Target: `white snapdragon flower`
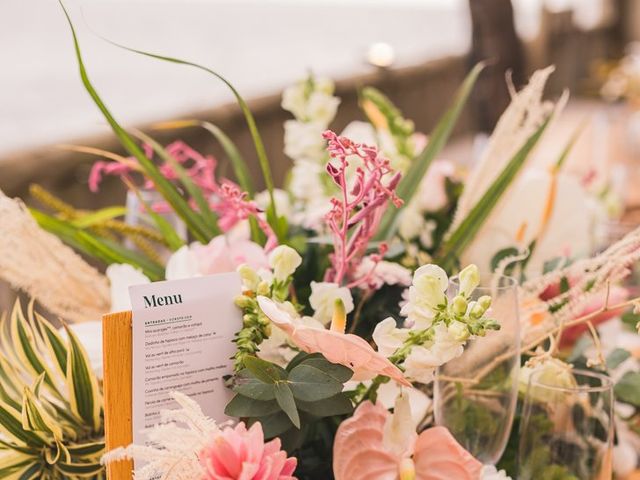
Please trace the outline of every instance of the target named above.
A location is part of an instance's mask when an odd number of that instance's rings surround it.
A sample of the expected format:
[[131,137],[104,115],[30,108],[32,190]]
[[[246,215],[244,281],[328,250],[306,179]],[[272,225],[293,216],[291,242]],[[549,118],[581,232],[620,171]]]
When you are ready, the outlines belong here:
[[402,308],[401,314],[407,317],[410,324],[417,328],[429,328],[436,313],[437,306],[444,304],[446,300],[445,293],[448,286],[448,278],[445,271],[437,265],[430,264],[420,267],[414,274],[413,285],[409,288],[408,301]]
[[340,99],[324,92],[320,91],[315,91],[310,96],[306,105],[306,118],[322,125],[326,128],[335,117],[338,107],[340,103]]
[[293,274],[298,267],[302,262],[301,256],[292,248],[286,245],[280,245],[271,252],[269,256],[269,264],[273,270],[275,279],[281,281],[286,280],[289,276]]
[[295,161],[309,161],[319,163],[325,161],[325,153],[326,143],[322,135],[326,128],[322,124],[313,122],[307,123],[300,122],[293,120],[287,120],[284,125],[285,134],[284,135],[284,151],[286,155]]
[[330,324],[332,317],[336,300],[341,300],[344,305],[346,314],[350,313],[354,308],[353,298],[348,287],[340,287],[338,284],[329,282],[311,282],[311,294],[309,298],[309,302],[314,311],[313,317],[324,325]]
[[430,383],[433,379],[436,368],[460,356],[464,352],[463,341],[458,340],[451,332],[445,324],[439,324],[434,327],[435,336],[433,341],[430,345],[420,346],[414,346],[404,363],[406,376],[421,383]]
[[281,104],[282,108],[292,113],[297,120],[303,122],[317,122],[326,126],[334,119],[340,100],[333,96],[334,88],[334,84],[330,79],[322,78],[310,78],[298,82],[284,90]]
[[[273,192],[274,199],[278,215],[288,218],[292,215],[292,206],[290,201],[289,194],[287,191],[280,189],[274,189]],[[254,198],[255,203],[264,211],[266,211],[270,204],[270,196],[268,190],[264,190],[264,191],[257,193]]]
[[400,348],[409,336],[409,329],[397,328],[396,322],[393,318],[389,317],[377,324],[372,335],[373,339],[377,346],[378,352],[387,357],[388,357],[394,354],[396,350]]
[[283,92],[281,103],[281,107],[293,114],[296,119],[303,120],[305,117],[306,113],[307,93],[306,81],[301,81],[285,89]]

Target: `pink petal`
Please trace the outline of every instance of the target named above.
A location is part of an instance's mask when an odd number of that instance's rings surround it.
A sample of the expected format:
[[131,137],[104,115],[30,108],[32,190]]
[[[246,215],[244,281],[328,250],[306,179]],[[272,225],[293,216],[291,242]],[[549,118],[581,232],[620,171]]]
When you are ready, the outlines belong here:
[[333,452],[333,469],[336,480],[354,480],[361,478],[371,480],[389,478],[395,480],[398,472],[398,464],[400,459],[385,451],[383,444],[383,430],[386,419],[390,413],[380,404],[374,404],[368,401],[360,405],[352,417],[342,422],[335,436]]
[[460,445],[446,428],[441,426],[428,429],[421,433],[416,440],[413,460],[415,464],[416,474],[416,480],[478,480],[483,465]]

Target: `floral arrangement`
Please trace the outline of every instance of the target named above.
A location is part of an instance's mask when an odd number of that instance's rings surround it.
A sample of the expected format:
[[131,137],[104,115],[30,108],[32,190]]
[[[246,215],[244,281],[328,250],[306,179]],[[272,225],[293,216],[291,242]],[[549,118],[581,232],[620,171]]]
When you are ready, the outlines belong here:
[[[244,318],[235,340],[234,373],[226,382],[235,395],[224,411],[239,422],[221,426],[204,416],[196,403],[181,393],[172,394],[181,409],[164,412],[164,422],[149,432],[153,446],[132,446],[106,454],[105,462],[134,457],[147,461],[135,478],[285,480],[291,478],[397,478],[404,480],[507,478],[505,473],[474,458],[445,426],[433,427],[433,407],[428,405],[436,369],[461,356],[472,339],[487,346],[482,354],[492,359],[491,337],[502,328],[494,314],[494,295],[476,295],[482,273],[508,274],[520,280],[523,371],[557,365],[569,372],[571,364],[609,371],[620,378],[615,391],[624,405],[618,418],[631,439],[638,433],[640,375],[635,352],[618,348],[606,352],[595,326],[638,302],[616,289],[640,254],[640,237],[636,231],[598,256],[584,257],[587,220],[574,211],[571,224],[565,210],[586,192],[560,172],[574,138],[561,153],[540,163],[533,150],[565,105],[566,95],[555,103],[541,99],[552,67],[536,72],[527,86],[516,92],[479,161],[466,178],[453,164],[438,160],[483,66],[478,64],[464,80],[450,106],[429,136],[419,133],[385,95],[370,86],[360,91],[364,121],[353,122],[340,135],[329,129],[340,102],[330,81],[310,76],[284,91],[282,106],[295,117],[285,123],[285,154],[294,162],[287,182],[277,190],[254,117],[239,93],[218,73],[193,63],[143,52],[136,53],[205,70],[229,86],[244,114],[266,190],[258,193],[248,165],[229,137],[212,123],[186,120],[159,125],[161,129],[204,128],[221,144],[234,175],[232,180],[218,175],[218,160],[179,141],[163,146],[147,133],[122,128],[91,83],[70,21],[82,81],[129,156],[87,147],[72,147],[77,151],[100,157],[89,177],[90,188],[97,191],[105,174],[120,177],[141,208],[131,213],[119,205],[96,211],[78,210],[35,185],[31,192],[42,208],[27,210],[20,202],[0,196],[0,211],[10,212],[0,244],[10,254],[0,257],[0,274],[56,314],[73,321],[95,319],[95,314],[130,308],[126,293],[128,285],[234,271],[240,274],[243,286],[235,301]],[[103,453],[100,387],[71,328],[67,345],[47,322],[30,310],[28,323],[17,308],[11,317],[7,360],[0,356],[0,374],[26,356],[28,369],[0,390],[0,469],[15,478],[99,478],[103,473],[97,460]],[[20,274],[19,267],[32,258],[51,266],[66,258],[80,266],[65,279]],[[60,301],[60,285],[97,285],[76,298]],[[74,250],[105,264],[106,276],[83,263]],[[491,361],[476,381],[502,375]],[[572,250],[565,243],[566,223],[578,233]],[[501,467],[514,474],[511,441]],[[120,219],[126,212],[144,218],[146,223],[133,225]],[[485,428],[480,417],[463,417],[469,428]],[[527,209],[514,213],[508,206],[522,205],[521,192],[528,192]],[[637,329],[636,313],[627,312],[626,323]],[[574,340],[586,332],[593,339],[588,346]],[[65,400],[57,385],[68,385],[71,400]],[[456,275],[459,287],[451,294],[449,275]],[[61,412],[72,412],[59,421],[52,420]],[[556,463],[545,473],[562,471]],[[16,241],[29,231],[29,242]],[[33,385],[22,390],[25,378]]]

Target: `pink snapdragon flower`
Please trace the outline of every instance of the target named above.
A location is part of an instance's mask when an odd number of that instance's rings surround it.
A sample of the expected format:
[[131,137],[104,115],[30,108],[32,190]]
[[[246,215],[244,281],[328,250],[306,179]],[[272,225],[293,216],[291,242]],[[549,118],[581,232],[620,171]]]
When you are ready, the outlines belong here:
[[227,427],[222,430],[213,439],[199,454],[200,463],[205,472],[202,480],[296,480],[292,475],[297,465],[297,459],[293,457],[287,457],[287,453],[281,449],[280,439],[276,438],[266,443],[264,441],[263,432],[260,422],[255,423],[247,430],[245,424],[241,422],[234,427]]
[[[349,277],[352,282],[347,285],[352,288],[361,284],[366,284],[370,274],[365,278],[355,278],[355,274],[369,246],[369,242],[377,232],[383,214],[390,200],[398,208],[403,202],[394,192],[402,176],[390,167],[390,161],[381,154],[377,148],[354,142],[345,137],[341,137],[329,130],[322,135],[328,140],[328,151],[332,160],[327,164],[327,171],[340,190],[339,196],[331,198],[331,209],[325,216],[326,223],[333,236],[334,252],[330,257],[331,267],[325,274],[325,280],[339,284]],[[347,171],[350,163],[355,157],[360,163],[356,168],[352,181],[347,181]],[[386,244],[381,244],[378,256],[369,257],[379,262],[386,251]]]

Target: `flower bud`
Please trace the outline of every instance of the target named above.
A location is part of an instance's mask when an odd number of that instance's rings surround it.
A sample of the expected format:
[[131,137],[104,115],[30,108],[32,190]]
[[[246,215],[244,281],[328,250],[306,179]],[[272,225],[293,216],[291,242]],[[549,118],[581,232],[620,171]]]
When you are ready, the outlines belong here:
[[275,280],[284,281],[295,272],[296,268],[301,264],[302,259],[298,253],[292,248],[286,245],[280,245],[273,250],[269,256],[269,263],[274,272]]
[[237,270],[240,275],[243,287],[244,290],[251,291],[255,291],[260,280],[259,275],[249,266],[245,264],[239,266]]
[[471,309],[470,313],[470,317],[474,319],[480,319],[484,314],[486,310],[483,306],[478,303],[475,303]]
[[235,297],[234,302],[236,306],[244,310],[252,306],[253,302],[253,300],[249,297],[245,295],[239,295]]
[[449,334],[452,335],[457,342],[465,342],[470,336],[469,330],[465,324],[459,321],[454,321],[449,325],[448,330]]
[[492,299],[489,295],[485,295],[480,297],[477,301],[478,304],[483,307],[485,311],[489,309],[492,303]]
[[470,264],[461,271],[458,276],[459,280],[460,292],[458,292],[466,297],[469,297],[471,294],[479,284],[480,281],[478,267],[474,264]]
[[264,296],[268,296],[270,292],[269,286],[267,282],[265,281],[260,281],[256,289],[258,295]]
[[467,310],[468,304],[465,298],[461,295],[457,295],[453,300],[451,306],[453,313],[457,316],[461,316],[465,314]]

